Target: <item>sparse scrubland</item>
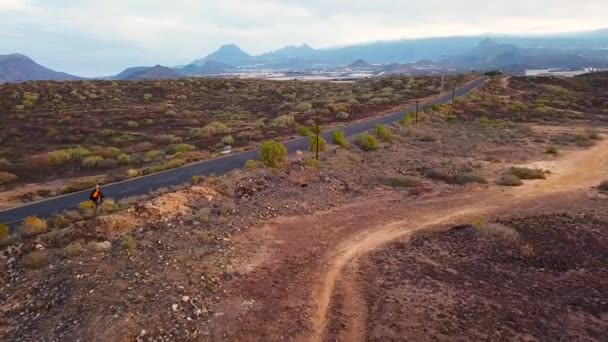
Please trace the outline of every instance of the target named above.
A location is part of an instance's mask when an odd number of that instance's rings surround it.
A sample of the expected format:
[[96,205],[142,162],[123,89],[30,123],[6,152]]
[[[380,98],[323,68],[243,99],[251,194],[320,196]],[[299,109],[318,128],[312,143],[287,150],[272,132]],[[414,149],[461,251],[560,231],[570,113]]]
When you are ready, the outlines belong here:
[[[213,158],[228,144],[238,151],[249,149],[267,139],[285,139],[299,134],[307,135],[318,117],[321,124],[343,124],[377,115],[409,103],[414,99],[432,96],[439,93],[440,78],[400,76],[365,80],[348,83],[287,81],[283,82],[261,80],[197,78],[173,80],[119,81],[29,82],[18,84],[0,84],[0,110],[2,122],[0,129],[0,191],[14,189],[26,183],[40,183],[39,187],[18,194],[25,201],[86,188],[73,178],[79,177],[104,183],[174,168],[192,162]],[[472,76],[448,76],[446,87],[459,86],[470,80]]]
[[[0,294],[5,309],[0,312],[0,340],[177,340],[293,340],[311,335],[327,340],[441,339],[448,337],[466,340],[543,338],[594,339],[607,333],[605,270],[601,262],[608,257],[607,205],[605,163],[593,164],[599,171],[589,174],[575,169],[604,150],[606,104],[592,97],[607,85],[590,76],[571,80],[495,78],[478,91],[449,105],[433,106],[420,113],[418,125],[410,120],[380,127],[346,141],[339,132],[325,142],[318,162],[314,157],[316,141],[311,140],[311,149],[288,158],[283,144],[272,136],[263,136],[259,160],[249,160],[241,171],[222,176],[199,176],[183,187],[157,190],[150,198],[134,198],[109,204],[93,215],[86,205],[47,219],[31,218],[12,236],[0,233],[4,254]],[[189,138],[169,131],[181,140],[165,137],[169,150],[156,146],[144,157],[159,161],[174,152],[184,157],[203,148]],[[300,114],[317,105],[309,98],[293,101],[294,118],[281,117],[273,127],[290,126],[290,134],[312,135],[314,122],[300,122]],[[99,155],[99,163],[128,152],[122,150],[90,155],[81,150],[66,151],[69,160]],[[531,103],[544,98],[545,114],[511,102]],[[151,103],[169,90],[146,88]],[[559,110],[578,112],[552,121],[544,115],[557,115]],[[203,132],[225,132],[225,127],[215,123]],[[591,144],[577,144],[578,135],[587,137]],[[547,153],[551,146],[559,147],[559,153]],[[592,100],[591,109],[578,106]],[[239,133],[229,123],[237,143]],[[265,91],[256,95],[263,105]],[[574,139],[565,143],[564,134]]]

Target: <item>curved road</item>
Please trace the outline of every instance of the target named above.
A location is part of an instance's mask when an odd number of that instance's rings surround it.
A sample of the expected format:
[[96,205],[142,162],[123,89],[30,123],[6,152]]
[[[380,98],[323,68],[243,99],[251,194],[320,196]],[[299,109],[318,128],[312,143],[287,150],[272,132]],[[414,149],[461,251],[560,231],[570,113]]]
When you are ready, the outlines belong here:
[[[109,184],[103,186],[104,197],[118,200],[133,196],[146,194],[158,188],[189,183],[194,175],[224,174],[232,170],[242,168],[248,159],[257,159],[259,152],[258,148],[249,151],[187,165],[183,167]],[[55,213],[78,206],[82,202],[88,199],[91,189],[90,189],[25,204],[21,206],[0,211],[0,223],[6,223],[13,226],[29,216],[48,217]],[[363,133],[373,128],[377,124],[388,124],[398,121],[407,113],[415,111],[415,107],[410,107],[403,111],[367,121],[360,122],[339,128],[346,137]],[[294,153],[298,150],[307,150],[309,146],[309,138],[304,137],[284,142],[290,154]],[[456,97],[465,95],[485,82],[486,78],[479,78],[456,90]],[[453,95],[447,94],[421,104],[421,110],[428,105],[448,103]],[[331,136],[334,130],[330,130],[320,134],[325,139],[331,142]]]

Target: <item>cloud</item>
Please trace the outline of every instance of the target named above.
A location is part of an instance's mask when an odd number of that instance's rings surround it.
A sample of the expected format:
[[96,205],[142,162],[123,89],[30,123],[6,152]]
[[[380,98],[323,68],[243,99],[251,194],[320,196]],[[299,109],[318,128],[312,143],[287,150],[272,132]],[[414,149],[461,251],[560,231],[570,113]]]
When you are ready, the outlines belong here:
[[606,0],[587,0],[581,3],[570,0],[519,0],[503,1],[461,0],[457,2],[446,0],[404,1],[384,0],[227,0],[217,1],[195,0],[52,0],[0,0],[0,53],[19,52],[30,55],[37,60],[54,68],[85,75],[99,75],[116,73],[126,66],[161,64],[169,65],[184,64],[213,51],[221,44],[235,43],[251,53],[260,53],[290,44],[308,43],[316,47],[323,47],[378,40],[451,35],[467,35],[485,33],[532,33],[585,30],[603,27],[608,9]]

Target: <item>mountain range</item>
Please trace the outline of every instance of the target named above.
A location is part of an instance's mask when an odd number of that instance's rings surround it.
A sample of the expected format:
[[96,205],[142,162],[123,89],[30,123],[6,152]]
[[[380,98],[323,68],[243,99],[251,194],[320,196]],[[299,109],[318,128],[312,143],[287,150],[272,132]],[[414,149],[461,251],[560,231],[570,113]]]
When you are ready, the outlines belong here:
[[[315,49],[306,44],[297,46],[293,45],[258,55],[250,55],[234,44],[223,45],[217,50],[184,66],[171,68],[162,66],[129,68],[117,75],[108,78],[119,80],[160,78],[176,78],[188,76],[216,75],[254,69],[293,71],[302,71],[311,69],[344,67],[359,68],[382,65],[391,70],[398,70],[401,63],[415,63],[419,61],[427,61],[457,70],[502,68],[508,70],[527,68],[555,68],[608,67],[608,28],[596,31],[527,36],[515,36],[497,35],[493,36],[449,37],[381,41],[333,48]],[[17,54],[0,56],[0,82],[16,82],[32,80],[65,80],[82,79],[76,76],[51,70],[36,63],[28,57]]]

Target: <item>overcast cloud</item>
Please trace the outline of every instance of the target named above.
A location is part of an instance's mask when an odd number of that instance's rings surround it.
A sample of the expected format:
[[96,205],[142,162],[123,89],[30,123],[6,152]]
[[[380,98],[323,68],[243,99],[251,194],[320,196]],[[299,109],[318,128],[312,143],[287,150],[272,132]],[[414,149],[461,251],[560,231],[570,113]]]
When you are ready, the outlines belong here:
[[28,55],[42,64],[55,69],[85,76],[113,75],[128,66],[157,64],[170,65],[186,64],[213,51],[221,44],[234,43],[250,53],[257,54],[292,44],[307,43],[316,48],[379,40],[422,37],[495,33],[540,33],[591,30],[607,26],[608,0],[512,0],[508,1],[482,0],[435,0],[413,1],[385,0],[225,0],[217,1],[183,0],[0,0],[0,54],[18,52]]

